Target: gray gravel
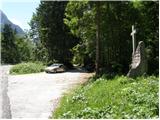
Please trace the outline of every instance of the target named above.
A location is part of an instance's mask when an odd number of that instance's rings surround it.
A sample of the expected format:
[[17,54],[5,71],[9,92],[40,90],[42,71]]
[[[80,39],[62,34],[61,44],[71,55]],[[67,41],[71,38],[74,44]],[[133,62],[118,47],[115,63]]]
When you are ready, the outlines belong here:
[[12,117],[11,115],[10,102],[8,95],[8,78],[9,70],[11,66],[12,65],[4,65],[6,66],[1,66],[0,69],[0,74],[1,72],[0,77],[0,118],[6,118],[8,119]]
[[[48,118],[55,109],[59,100],[63,95],[65,93],[70,89],[79,84],[84,83],[87,79],[89,77],[94,74],[91,74],[87,73],[80,71],[69,71],[71,72],[58,73],[54,74],[38,73],[34,74],[18,75],[9,75],[8,78],[4,79],[7,84],[6,85],[8,86],[2,86],[5,87],[8,98],[8,101],[8,102],[4,104],[9,105],[8,107],[4,107],[7,108],[7,112],[2,109],[3,110],[0,110],[2,113],[11,113],[7,115],[9,116],[3,116],[3,118]],[[1,100],[3,101],[3,99],[7,100],[5,97]]]

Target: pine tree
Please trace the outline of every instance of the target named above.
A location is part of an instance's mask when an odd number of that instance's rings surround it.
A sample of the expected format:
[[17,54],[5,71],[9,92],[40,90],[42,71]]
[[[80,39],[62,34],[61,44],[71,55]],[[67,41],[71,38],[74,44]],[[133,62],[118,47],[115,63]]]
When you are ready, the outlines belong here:
[[4,28],[2,33],[1,48],[1,62],[3,63],[7,63],[8,65],[8,63],[12,64],[20,62],[19,56],[18,49],[15,43],[15,36],[14,32],[11,27],[10,25],[6,24],[5,23]]
[[67,4],[67,2],[54,1],[51,1],[47,2],[42,2],[37,10],[37,16],[38,14],[40,28],[39,29],[39,35],[42,45],[47,49],[48,55],[48,60],[54,62],[52,61],[57,61],[69,65],[72,58],[72,54],[70,51],[70,49],[74,46],[77,41],[77,38],[70,34],[69,28],[64,24],[63,19],[65,18],[64,14],[65,12],[65,8]]

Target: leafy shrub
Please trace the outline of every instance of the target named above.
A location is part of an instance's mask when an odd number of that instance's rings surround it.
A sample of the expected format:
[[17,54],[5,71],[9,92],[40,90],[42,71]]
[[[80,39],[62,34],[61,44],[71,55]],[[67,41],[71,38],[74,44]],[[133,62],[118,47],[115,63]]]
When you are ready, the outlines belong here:
[[45,66],[44,67],[43,63],[39,62],[33,62],[35,63],[29,62],[27,63],[21,63],[14,66],[10,69],[10,74],[24,74],[33,73],[42,72],[43,71]]
[[71,94],[65,95],[62,99],[60,105],[53,114],[54,119],[55,118],[82,118],[86,119],[90,118],[99,119],[103,118],[104,119],[143,119],[158,118],[159,110],[158,89],[158,78],[154,77],[155,76],[145,77],[140,77],[136,79],[132,79],[124,76],[118,77],[120,76],[116,76],[114,79],[108,80],[106,80],[104,76],[94,81],[90,82],[86,85],[79,88],[74,92]]

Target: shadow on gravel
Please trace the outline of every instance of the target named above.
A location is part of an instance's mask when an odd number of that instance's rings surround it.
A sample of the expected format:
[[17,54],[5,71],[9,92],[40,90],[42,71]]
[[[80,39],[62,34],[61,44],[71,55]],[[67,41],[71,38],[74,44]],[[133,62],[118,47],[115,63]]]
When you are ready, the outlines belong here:
[[64,73],[68,72],[73,73],[93,73],[91,72],[90,72],[85,69],[80,67],[75,67],[77,68],[70,69],[64,72],[55,72],[57,73],[52,72],[48,72],[47,74],[51,74]]
[[72,69],[66,71],[66,72],[79,73],[88,73],[88,71],[83,68],[74,68]]

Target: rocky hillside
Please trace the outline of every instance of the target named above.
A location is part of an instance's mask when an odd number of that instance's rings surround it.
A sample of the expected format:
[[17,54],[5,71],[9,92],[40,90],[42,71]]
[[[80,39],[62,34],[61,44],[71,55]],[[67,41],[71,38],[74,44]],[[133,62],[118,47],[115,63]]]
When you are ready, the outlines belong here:
[[0,23],[1,27],[0,32],[3,30],[3,26],[6,24],[10,24],[13,30],[15,30],[16,28],[17,34],[22,35],[24,34],[24,31],[21,29],[23,28],[21,28],[17,25],[11,22],[3,12],[4,11],[0,10],[0,19],[1,17]]

